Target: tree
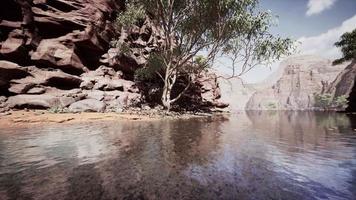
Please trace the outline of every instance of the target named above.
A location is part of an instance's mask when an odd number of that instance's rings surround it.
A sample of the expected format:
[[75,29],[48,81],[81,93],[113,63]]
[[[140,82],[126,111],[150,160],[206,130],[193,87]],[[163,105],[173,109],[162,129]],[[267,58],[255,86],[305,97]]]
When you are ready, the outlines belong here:
[[321,108],[325,110],[332,109],[337,109],[341,110],[346,108],[348,104],[347,96],[346,95],[342,95],[337,97],[333,97],[333,95],[328,93],[320,94],[315,93],[314,95],[315,105],[316,107]]
[[344,33],[341,37],[339,41],[335,43],[335,46],[340,47],[343,55],[343,57],[334,61],[333,63],[334,65],[344,63],[342,62],[353,60],[351,59],[356,59],[356,29],[351,32]]
[[340,109],[344,109],[348,106],[348,102],[349,102],[346,95],[340,95],[342,96],[338,96],[334,101],[334,104],[336,108]]
[[332,106],[333,102],[333,97],[332,95],[327,93],[325,94],[318,94],[316,93],[314,94],[315,106],[326,110]]
[[[161,101],[165,108],[170,109],[172,104],[178,100],[190,86],[196,76],[208,67],[213,66],[216,56],[227,56],[233,58],[233,73],[231,77],[239,76],[247,72],[259,63],[280,58],[280,56],[289,53],[293,45],[293,41],[289,39],[284,39],[276,37],[269,33],[270,27],[274,18],[270,12],[265,12],[259,11],[258,4],[258,0],[221,0],[217,1],[213,0],[133,0],[127,2],[126,11],[120,14],[117,21],[120,26],[127,26],[140,20],[144,13],[149,16],[163,33],[164,37],[164,43],[156,52],[151,55],[146,68],[152,68],[148,71],[162,78],[163,84]],[[178,79],[186,79],[186,86],[175,96],[170,95]],[[243,72],[236,74],[235,69],[241,61]]]

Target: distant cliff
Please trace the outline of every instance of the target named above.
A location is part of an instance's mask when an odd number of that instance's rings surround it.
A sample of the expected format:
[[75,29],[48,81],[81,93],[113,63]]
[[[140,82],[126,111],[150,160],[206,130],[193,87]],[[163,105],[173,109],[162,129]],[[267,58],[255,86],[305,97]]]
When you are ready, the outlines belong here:
[[333,82],[337,76],[346,66],[347,64],[332,66],[332,61],[315,56],[300,56],[296,57],[292,57],[282,62],[280,68],[281,72],[281,76],[275,83],[257,90],[251,97],[246,105],[246,110],[310,110],[317,109],[315,99],[315,95],[326,93],[332,86]]

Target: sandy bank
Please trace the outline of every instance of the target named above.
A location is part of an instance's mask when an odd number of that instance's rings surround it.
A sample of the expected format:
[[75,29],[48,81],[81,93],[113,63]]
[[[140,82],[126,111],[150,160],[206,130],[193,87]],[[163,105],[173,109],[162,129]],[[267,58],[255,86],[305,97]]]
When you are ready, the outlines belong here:
[[0,113],[0,127],[9,127],[29,125],[44,124],[53,124],[76,123],[98,121],[112,121],[123,120],[132,121],[139,120],[143,121],[154,120],[166,119],[181,118],[193,118],[198,117],[211,116],[208,114],[201,114],[197,115],[189,114],[185,114],[178,116],[173,116],[151,115],[143,114],[121,113],[52,113],[47,111],[39,110],[32,110],[30,111],[13,111],[5,113]]

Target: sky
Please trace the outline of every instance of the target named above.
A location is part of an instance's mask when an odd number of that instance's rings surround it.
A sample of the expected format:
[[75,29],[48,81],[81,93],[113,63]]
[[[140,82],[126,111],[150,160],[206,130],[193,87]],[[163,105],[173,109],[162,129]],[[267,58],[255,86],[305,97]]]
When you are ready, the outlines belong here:
[[[351,31],[356,28],[356,0],[260,0],[260,7],[264,10],[271,10],[273,14],[278,16],[278,26],[272,28],[271,33],[285,37],[289,37],[299,42],[298,50],[298,54],[316,55],[331,59],[337,58],[341,55],[339,50],[333,45],[343,33]],[[255,83],[264,80],[278,68],[280,62],[277,62],[268,67],[263,66],[258,67],[241,77],[247,83]]]

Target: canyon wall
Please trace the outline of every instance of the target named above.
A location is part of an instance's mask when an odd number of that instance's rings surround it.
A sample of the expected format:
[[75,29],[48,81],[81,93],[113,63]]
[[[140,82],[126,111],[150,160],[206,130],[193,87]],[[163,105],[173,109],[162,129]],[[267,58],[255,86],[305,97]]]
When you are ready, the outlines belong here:
[[347,97],[349,102],[346,111],[355,112],[356,110],[356,86],[355,82],[356,78],[356,60],[354,60],[341,72],[339,74],[336,78],[331,84],[328,88],[326,92],[330,94],[332,94],[333,98],[336,98],[343,95]]
[[[154,95],[159,94],[159,90],[152,94],[146,91],[152,91],[151,84],[134,81],[134,71],[144,66],[150,53],[163,43],[162,33],[153,25],[148,17],[141,23],[133,26],[126,30],[116,31],[114,24],[117,14],[124,9],[124,0],[1,0],[0,5],[0,111],[11,109],[34,108],[46,109],[55,108],[64,108],[74,111],[104,111],[121,110],[125,107],[137,106],[144,103]],[[199,78],[213,77],[203,83],[196,82],[189,95],[199,100],[198,104],[209,106],[226,106],[219,103],[219,86],[214,76],[208,73]],[[118,47],[112,48],[111,43],[113,39],[130,44],[128,52]],[[185,97],[185,102],[191,99]],[[159,103],[158,99],[155,103]]]
[[[298,56],[296,57],[292,57],[286,60],[281,63],[280,70],[282,73],[280,78],[275,83],[257,90],[251,97],[246,105],[246,110],[308,110],[321,109],[316,107],[315,95],[326,93],[330,88],[334,88],[333,83],[339,73],[343,71],[347,64],[333,66],[331,61],[326,59],[315,56]],[[346,82],[345,85],[349,85]]]

